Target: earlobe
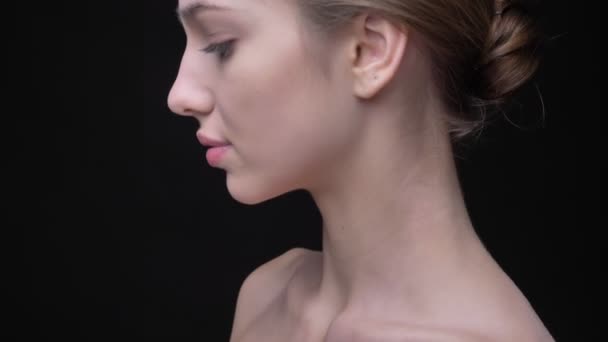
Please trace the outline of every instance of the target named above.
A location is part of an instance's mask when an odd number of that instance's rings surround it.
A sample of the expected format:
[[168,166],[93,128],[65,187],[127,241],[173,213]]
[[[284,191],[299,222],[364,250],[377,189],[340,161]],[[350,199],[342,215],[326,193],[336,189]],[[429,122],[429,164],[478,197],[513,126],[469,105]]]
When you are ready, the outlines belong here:
[[351,59],[354,77],[354,91],[356,96],[366,99],[373,97],[393,79],[398,70],[404,55],[408,36],[404,27],[399,27],[385,18],[376,15],[364,14],[354,20],[355,38],[351,54]]

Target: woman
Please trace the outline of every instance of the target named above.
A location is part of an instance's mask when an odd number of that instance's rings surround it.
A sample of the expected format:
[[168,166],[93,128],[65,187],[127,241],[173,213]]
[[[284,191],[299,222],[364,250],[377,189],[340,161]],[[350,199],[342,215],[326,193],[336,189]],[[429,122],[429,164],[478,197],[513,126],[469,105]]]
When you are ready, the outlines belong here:
[[236,201],[253,205],[300,188],[310,192],[323,217],[323,252],[296,248],[261,266],[246,278],[239,294],[231,341],[553,341],[551,336],[523,294],[489,254],[475,232],[465,206],[453,158],[453,144],[479,131],[494,109],[531,77],[539,62],[534,54],[537,42],[533,24],[517,4],[476,0],[447,1],[435,0],[214,0],[179,0],[178,13],[188,39],[178,76],[167,100],[173,112],[197,118],[201,125],[196,137],[206,146],[208,163],[226,171],[228,191]]

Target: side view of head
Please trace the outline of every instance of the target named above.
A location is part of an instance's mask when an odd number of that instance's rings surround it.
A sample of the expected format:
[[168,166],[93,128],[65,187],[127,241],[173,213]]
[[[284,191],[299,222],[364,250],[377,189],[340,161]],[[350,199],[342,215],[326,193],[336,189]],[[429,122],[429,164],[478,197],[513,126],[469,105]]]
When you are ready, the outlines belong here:
[[216,0],[179,0],[178,12],[187,37],[187,41],[177,78],[169,94],[168,103],[173,112],[198,119],[201,127],[197,134],[202,141],[214,140],[231,145],[218,165],[226,169],[228,188],[233,197],[244,203],[258,203],[295,189],[324,189],[345,179],[345,175],[355,169],[368,169],[371,164],[390,168],[398,157],[402,165],[414,165],[422,147],[437,144],[431,139],[440,138],[442,146],[471,135],[488,120],[489,110],[505,102],[514,91],[531,78],[538,65],[537,46],[540,38],[532,20],[518,3],[492,0],[263,0],[258,1]]

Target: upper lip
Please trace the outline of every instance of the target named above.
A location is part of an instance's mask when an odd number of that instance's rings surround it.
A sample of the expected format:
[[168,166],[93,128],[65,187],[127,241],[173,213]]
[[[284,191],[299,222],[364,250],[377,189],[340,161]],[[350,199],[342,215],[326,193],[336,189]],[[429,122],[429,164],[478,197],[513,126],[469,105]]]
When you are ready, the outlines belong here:
[[205,146],[214,147],[230,145],[229,144],[228,142],[213,139],[206,136],[201,133],[197,133],[197,137],[200,143]]

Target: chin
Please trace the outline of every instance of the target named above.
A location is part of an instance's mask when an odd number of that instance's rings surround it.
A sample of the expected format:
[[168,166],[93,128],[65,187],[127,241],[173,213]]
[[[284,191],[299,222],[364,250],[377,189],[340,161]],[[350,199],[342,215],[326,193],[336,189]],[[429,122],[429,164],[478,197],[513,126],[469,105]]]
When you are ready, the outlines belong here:
[[259,204],[280,196],[288,192],[268,182],[255,182],[258,184],[253,184],[250,182],[243,182],[243,180],[237,180],[228,176],[227,179],[227,189],[232,198],[238,202],[247,205],[254,205]]

